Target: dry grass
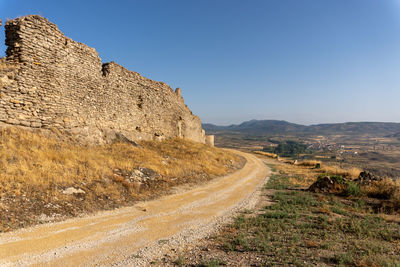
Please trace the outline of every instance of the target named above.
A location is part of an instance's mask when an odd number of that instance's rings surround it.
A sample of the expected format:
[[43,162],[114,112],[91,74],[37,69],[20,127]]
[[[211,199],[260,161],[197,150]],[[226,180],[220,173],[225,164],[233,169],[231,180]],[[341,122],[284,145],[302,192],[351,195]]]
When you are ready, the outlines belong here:
[[387,178],[379,181],[373,181],[370,183],[366,185],[362,185],[361,188],[362,192],[366,195],[374,198],[391,200],[395,206],[396,208],[400,210],[400,180],[395,181],[391,179]]
[[318,174],[317,170],[314,169],[307,166],[288,164],[289,163],[284,163],[276,162],[279,164],[274,165],[274,169],[275,167],[277,169],[279,173],[285,173],[290,174],[287,176],[288,180],[292,185],[305,188],[309,187],[312,184],[316,181]]
[[347,168],[343,168],[339,166],[329,165],[321,165],[321,171],[323,171],[323,172],[335,175],[339,175],[344,177],[353,178],[353,179],[357,178],[362,171],[361,169],[355,167]]
[[10,128],[0,131],[0,162],[1,188],[9,190],[12,184],[18,183],[46,187],[52,184],[66,185],[84,181],[89,182],[112,176],[114,170],[131,171],[139,166],[149,168],[166,177],[181,177],[189,173],[204,173],[216,176],[226,174],[231,161],[237,160],[237,157],[228,152],[201,144],[180,139],[176,139],[159,142],[142,142],[140,148],[129,144],[121,143],[99,146],[81,146],[71,142],[63,142],[56,139],[47,137],[39,133]]
[[[249,210],[237,217],[232,224],[221,228],[219,233],[201,242],[199,247],[186,250],[181,261],[190,266],[218,266],[202,264],[199,260],[216,259],[228,266],[237,266],[239,261],[244,266],[399,266],[400,262],[400,225],[397,218],[381,219],[381,214],[376,214],[368,202],[359,198],[352,199],[328,194],[318,194],[300,190],[292,190],[299,183],[291,183],[289,177],[301,182],[306,179],[298,174],[307,170],[304,166],[290,165],[271,160],[266,161],[279,172],[272,175],[265,187],[266,193],[262,202],[257,210]],[[293,173],[285,172],[282,168],[295,171]],[[315,169],[307,168],[315,175]]]
[[297,162],[296,165],[303,166],[314,167],[318,164],[322,165],[320,164],[323,164],[319,161],[315,160],[302,160],[304,161]]
[[277,154],[261,151],[253,151],[253,153],[265,156],[271,158],[278,158],[278,155]]
[[[146,141],[140,142],[139,147],[119,142],[111,144],[98,146],[83,146],[71,141],[65,141],[47,136],[38,132],[28,131],[16,128],[0,129],[0,204],[5,205],[6,209],[17,213],[21,212],[22,207],[17,206],[35,203],[34,207],[36,213],[45,212],[49,209],[36,210],[36,207],[43,207],[50,203],[56,203],[64,208],[65,202],[80,201],[78,211],[73,210],[68,213],[74,215],[81,212],[114,207],[166,193],[171,186],[186,183],[196,183],[209,180],[213,177],[224,175],[233,170],[242,160],[239,156],[224,150],[202,144],[180,139],[165,140],[161,142],[153,141]],[[159,178],[140,186],[125,179],[138,167],[148,168],[159,174]],[[86,192],[84,196],[66,195],[62,193],[64,189],[71,186],[82,189]],[[22,221],[29,214],[21,216]]]
[[[282,159],[276,163],[280,162],[282,163],[275,166],[280,172],[290,173],[293,178],[289,176],[289,181],[293,184],[297,186],[304,187],[308,187],[316,181],[318,177],[321,173],[328,173],[332,175],[340,175],[344,177],[353,178],[353,179],[357,178],[362,170],[358,168],[343,168],[339,166],[329,165],[325,165],[325,164],[315,160],[306,160],[295,163],[286,161]],[[320,164],[320,168],[315,168],[318,163]],[[299,180],[298,177],[303,177]]]
[[[362,170],[358,168],[342,168],[339,166],[321,164],[321,168],[318,169],[314,168],[316,164],[321,162],[312,160],[310,161],[303,161],[296,164],[285,164],[281,163],[273,166],[281,173],[287,173],[287,180],[292,185],[304,188],[308,187],[315,182],[321,173],[328,173],[332,175],[338,175],[349,178],[357,178]],[[400,211],[400,179],[395,181],[388,178],[383,180],[373,181],[364,185],[360,184],[361,195],[364,197],[369,197],[379,199],[388,200],[388,203],[385,203],[387,212],[396,212]]]
[[323,172],[335,175],[340,175],[344,177],[353,178],[353,179],[357,178],[362,171],[361,169],[355,167],[345,168],[338,166],[332,165],[328,165],[324,164],[320,161],[314,160],[302,160],[304,161],[297,162],[296,165],[308,167],[316,167],[318,163],[320,167],[320,172]]

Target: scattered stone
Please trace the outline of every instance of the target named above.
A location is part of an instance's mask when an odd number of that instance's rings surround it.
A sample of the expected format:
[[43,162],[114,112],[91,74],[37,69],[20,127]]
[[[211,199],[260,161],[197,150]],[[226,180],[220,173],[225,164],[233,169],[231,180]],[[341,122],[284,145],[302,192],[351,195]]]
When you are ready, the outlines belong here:
[[148,210],[144,207],[140,206],[135,206],[135,208],[141,211],[145,212]]
[[139,167],[140,168],[134,170],[130,175],[130,176],[126,178],[128,182],[134,183],[135,187],[139,187],[143,185],[142,184],[150,180],[155,180],[160,178],[161,177],[158,173],[153,170],[149,168]]
[[77,188],[79,189],[72,187],[70,187],[62,191],[62,193],[67,195],[80,194],[85,194],[86,192],[81,189]]
[[148,168],[139,167],[138,170],[139,172],[136,173],[141,173],[140,177],[145,180],[154,180],[160,177],[160,175],[152,169]]
[[356,182],[360,184],[368,184],[372,182],[373,181],[379,181],[383,179],[380,177],[378,177],[371,173],[366,171],[364,171],[360,173],[359,176],[354,182]]
[[47,214],[42,213],[38,218],[39,223],[46,223],[51,222],[56,220],[59,215],[57,214],[55,214],[51,216],[45,215]]

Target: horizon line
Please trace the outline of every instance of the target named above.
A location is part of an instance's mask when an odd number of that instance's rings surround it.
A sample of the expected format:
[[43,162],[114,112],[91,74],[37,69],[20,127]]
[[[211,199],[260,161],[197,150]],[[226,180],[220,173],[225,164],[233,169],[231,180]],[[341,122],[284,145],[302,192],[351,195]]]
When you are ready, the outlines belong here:
[[223,124],[218,124],[210,122],[202,122],[202,124],[211,124],[215,126],[226,126],[239,125],[246,122],[255,121],[278,121],[290,123],[305,126],[325,125],[328,124],[337,124],[356,123],[387,123],[400,124],[400,122],[388,121],[352,121],[336,122],[318,123],[308,124],[296,123],[285,120],[275,119],[251,119],[249,120],[245,120],[241,122],[237,123]]

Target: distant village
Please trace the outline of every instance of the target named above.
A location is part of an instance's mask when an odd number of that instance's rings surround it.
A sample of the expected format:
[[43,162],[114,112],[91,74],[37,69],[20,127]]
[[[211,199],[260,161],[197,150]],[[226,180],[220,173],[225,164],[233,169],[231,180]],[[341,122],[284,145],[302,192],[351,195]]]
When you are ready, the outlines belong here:
[[[341,154],[354,155],[356,155],[363,149],[359,149],[361,148],[357,146],[352,146],[348,145],[346,146],[342,144],[331,143],[327,141],[318,141],[316,142],[308,143],[307,148],[309,150],[318,151],[322,151],[337,152]],[[390,151],[394,149],[394,147],[390,145],[386,144],[375,144],[369,148],[374,151]]]
[[345,145],[337,144],[330,143],[326,141],[320,141],[318,142],[312,143],[308,145],[307,149],[310,150],[319,151],[323,151],[338,152],[341,154],[348,154],[357,155],[358,153],[359,152],[354,150],[356,149],[349,147],[345,147]]

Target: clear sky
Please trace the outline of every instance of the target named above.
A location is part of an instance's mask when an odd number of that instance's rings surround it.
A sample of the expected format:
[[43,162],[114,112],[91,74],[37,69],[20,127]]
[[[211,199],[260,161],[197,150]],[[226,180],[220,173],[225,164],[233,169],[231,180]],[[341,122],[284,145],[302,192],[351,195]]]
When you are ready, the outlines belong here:
[[[353,121],[387,121],[400,122],[400,0],[168,0],[92,1],[78,0],[59,1],[51,0],[0,0],[0,18],[4,21],[9,18],[30,14],[39,14],[58,25],[61,31],[70,38],[96,48],[103,62],[114,61],[149,78],[166,82],[172,87],[181,87],[185,102],[202,121],[225,125],[251,119],[281,119],[304,124]],[[0,30],[0,56],[4,55],[4,29]]]

